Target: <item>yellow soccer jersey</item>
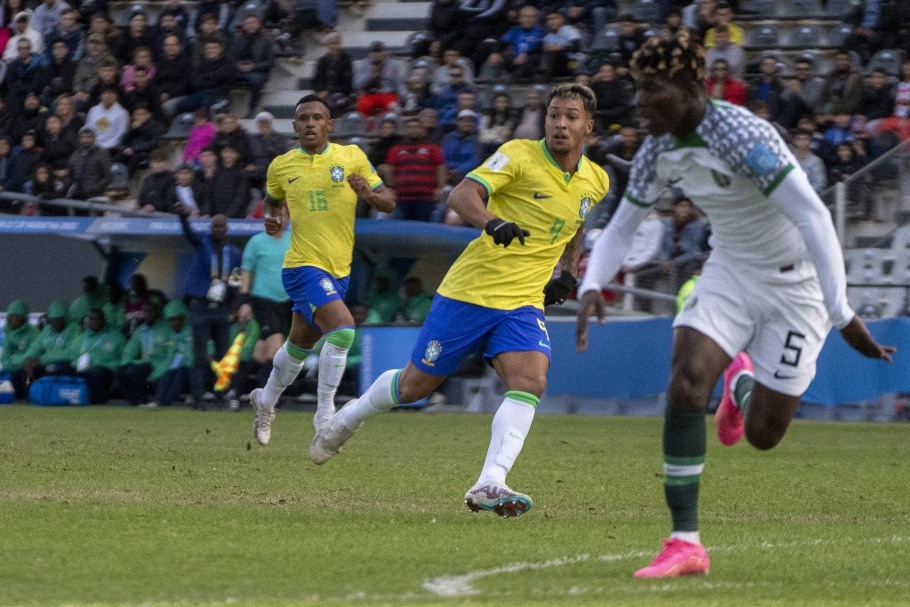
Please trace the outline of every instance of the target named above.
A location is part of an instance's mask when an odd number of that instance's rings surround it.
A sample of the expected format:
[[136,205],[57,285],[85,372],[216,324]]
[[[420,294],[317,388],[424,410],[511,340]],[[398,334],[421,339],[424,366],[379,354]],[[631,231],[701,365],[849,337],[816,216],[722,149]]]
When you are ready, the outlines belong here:
[[514,223],[531,232],[523,247],[518,240],[513,240],[508,248],[494,244],[493,239],[485,233],[470,243],[450,269],[437,291],[445,297],[494,309],[508,310],[530,305],[543,309],[543,290],[566,247],[589,212],[607,193],[609,182],[606,172],[583,156],[572,178],[555,163],[542,141],[514,140],[506,143],[482,165],[466,175],[484,186],[489,194],[488,210],[495,216]]
[[298,147],[274,159],[268,167],[266,189],[268,196],[278,200],[286,198],[291,218],[291,245],[285,256],[283,267],[315,266],[338,278],[347,276],[350,272],[354,239],[354,226],[357,197],[346,180],[350,174],[359,174],[365,178],[373,190],[382,185],[382,181],[361,149],[354,145],[339,145],[330,142],[321,154],[310,155]]

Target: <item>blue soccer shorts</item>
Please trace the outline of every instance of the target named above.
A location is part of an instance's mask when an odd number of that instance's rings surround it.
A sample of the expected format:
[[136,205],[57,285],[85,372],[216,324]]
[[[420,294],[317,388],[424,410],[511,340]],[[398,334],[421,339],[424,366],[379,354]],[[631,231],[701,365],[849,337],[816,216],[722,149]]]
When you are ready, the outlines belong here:
[[338,279],[320,268],[309,266],[300,266],[282,269],[282,282],[285,290],[293,302],[293,312],[302,314],[309,324],[314,324],[313,314],[316,309],[332,301],[344,299],[348,288],[349,276]]
[[551,358],[551,346],[542,311],[534,306],[526,306],[511,310],[499,310],[454,300],[437,294],[434,298],[430,312],[420,332],[412,353],[411,361],[419,370],[432,375],[450,375],[455,372],[463,359],[484,346],[484,358],[489,362],[500,353],[515,351],[539,351]]

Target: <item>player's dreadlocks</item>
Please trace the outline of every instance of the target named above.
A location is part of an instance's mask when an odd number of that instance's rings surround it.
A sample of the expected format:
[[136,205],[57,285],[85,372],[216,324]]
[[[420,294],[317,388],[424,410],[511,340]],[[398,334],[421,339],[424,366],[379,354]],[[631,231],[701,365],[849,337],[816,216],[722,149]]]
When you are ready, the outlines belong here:
[[683,31],[674,39],[664,40],[654,37],[647,40],[632,56],[629,66],[635,81],[644,82],[652,78],[660,78],[685,87],[695,84],[700,88],[705,77],[705,53],[703,48],[693,40],[688,31]]

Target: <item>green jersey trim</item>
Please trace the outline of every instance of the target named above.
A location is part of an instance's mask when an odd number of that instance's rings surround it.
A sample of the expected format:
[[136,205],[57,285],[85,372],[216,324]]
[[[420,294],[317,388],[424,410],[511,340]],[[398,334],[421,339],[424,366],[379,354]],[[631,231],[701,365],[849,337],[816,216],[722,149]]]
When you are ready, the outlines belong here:
[[768,186],[764,189],[763,193],[767,198],[775,190],[789,173],[794,169],[794,165],[790,163],[781,170],[781,171]]
[[692,133],[683,138],[678,138],[674,137],[674,145],[673,149],[677,149],[689,147],[703,147],[707,148],[708,146],[707,142],[696,132],[692,132]]
[[320,152],[316,154],[310,154],[304,150],[301,146],[297,148],[298,152],[306,156],[325,155],[330,150],[331,144],[330,142],[327,142],[326,147]]
[[473,180],[481,185],[486,189],[488,196],[492,194],[492,188],[488,182],[484,179],[475,173],[471,172],[466,175],[466,178]]
[[648,203],[632,196],[626,192],[623,197],[631,203],[642,208],[646,208],[650,207],[652,203]]
[[[562,169],[552,156],[545,144],[545,139],[539,140],[539,145],[543,153],[549,162],[562,173],[564,180],[568,184],[571,178],[570,174]],[[580,170],[582,161],[580,157],[576,167],[576,172]]]

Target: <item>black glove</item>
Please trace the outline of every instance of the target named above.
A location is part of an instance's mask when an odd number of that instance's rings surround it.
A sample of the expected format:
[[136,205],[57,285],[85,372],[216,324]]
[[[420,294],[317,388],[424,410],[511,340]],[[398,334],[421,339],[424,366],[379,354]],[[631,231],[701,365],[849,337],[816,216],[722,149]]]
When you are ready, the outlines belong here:
[[486,233],[493,237],[494,243],[505,247],[509,246],[514,238],[518,238],[519,242],[523,245],[525,244],[525,237],[530,236],[530,232],[521,228],[513,222],[506,222],[504,219],[494,218],[487,223],[484,229]]
[[545,286],[543,291],[544,295],[544,305],[546,306],[565,303],[568,294],[577,287],[577,280],[569,271],[562,271],[559,277],[551,279]]

